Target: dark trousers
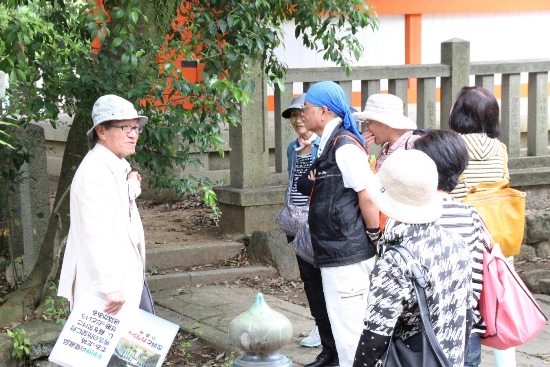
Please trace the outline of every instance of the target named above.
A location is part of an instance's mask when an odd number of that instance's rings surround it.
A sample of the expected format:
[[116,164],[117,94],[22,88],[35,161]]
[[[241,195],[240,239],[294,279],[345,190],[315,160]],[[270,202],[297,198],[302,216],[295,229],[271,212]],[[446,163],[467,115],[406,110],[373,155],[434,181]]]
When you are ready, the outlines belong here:
[[298,263],[301,278],[304,284],[304,288],[308,302],[310,307],[310,311],[318,327],[322,345],[324,351],[336,357],[337,352],[334,338],[332,332],[331,326],[327,311],[323,290],[321,273],[320,269],[316,267],[296,255]]
[[154,305],[154,304],[149,288],[147,281],[144,278],[144,284],[141,297],[139,308],[152,314],[155,314]]

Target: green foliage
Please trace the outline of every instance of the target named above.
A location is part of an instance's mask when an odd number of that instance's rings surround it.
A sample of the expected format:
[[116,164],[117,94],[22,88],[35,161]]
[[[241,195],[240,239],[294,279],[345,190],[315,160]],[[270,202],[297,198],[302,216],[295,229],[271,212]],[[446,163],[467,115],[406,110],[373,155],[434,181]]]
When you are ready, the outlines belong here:
[[221,211],[217,205],[217,196],[214,191],[207,187],[203,187],[203,191],[204,203],[210,207],[213,213],[214,219],[214,221],[217,227],[219,224],[219,220],[221,215]]
[[[2,136],[6,137],[4,138],[9,138],[9,136],[10,136],[8,132],[1,130],[0,131],[0,145],[3,145],[8,148],[14,149],[14,147],[8,142],[3,140]],[[8,123],[1,121],[0,120],[0,125],[2,125],[5,127],[12,127],[16,125]]]
[[[192,151],[203,153],[213,150],[223,154],[223,142],[220,126],[240,124],[241,106],[250,102],[255,86],[253,80],[258,72],[265,73],[275,83],[284,77],[287,67],[274,53],[275,48],[284,43],[282,25],[285,21],[295,21],[296,36],[301,37],[305,47],[316,50],[349,72],[351,59],[359,57],[363,49],[355,34],[363,27],[376,28],[378,24],[363,0],[326,0],[309,2],[290,0],[210,0],[207,7],[203,1],[185,1],[179,11],[179,21],[173,21],[174,27],[163,23],[175,18],[176,14],[169,11],[181,2],[172,0],[103,0],[106,12],[97,6],[95,1],[9,0],[6,5],[0,4],[0,69],[9,74],[9,87],[6,92],[6,107],[0,110],[0,120],[21,127],[33,120],[49,120],[55,125],[60,112],[90,116],[93,104],[99,96],[110,93],[119,95],[133,102],[150,119],[141,135],[136,154],[130,157],[148,175],[144,177],[150,188],[170,189],[179,194],[195,193],[204,187],[205,202],[214,209],[216,200],[210,189],[212,182],[198,177],[181,177],[173,173],[182,171],[189,165],[200,166],[200,161],[189,157]],[[20,141],[7,139],[13,150],[0,152],[2,162],[14,162],[11,169],[17,171],[21,163],[27,161],[26,148]],[[184,77],[180,65],[182,59],[198,61],[202,80],[189,80]],[[101,43],[101,49],[91,50],[90,44],[96,37]],[[2,137],[15,135],[0,133]]]
[[185,355],[187,353],[188,347],[189,349],[192,345],[193,344],[189,341],[184,341],[180,343],[179,350],[180,353]]
[[[69,307],[68,303],[66,299],[62,297],[57,297],[47,296],[45,300],[45,309],[44,314],[48,317],[56,320],[56,323],[65,324],[68,318],[69,312]],[[49,289],[53,294],[57,294],[57,287],[55,283],[51,282]]]
[[27,335],[26,330],[17,328],[12,331],[8,329],[7,332],[8,336],[12,339],[13,343],[12,357],[18,360],[26,360],[29,354],[30,350],[30,346],[31,344],[30,339]]
[[249,1],[230,0],[211,0],[207,8],[203,2],[188,2],[181,12],[186,21],[178,26],[192,36],[184,38],[186,54],[195,55],[205,66],[205,72],[209,75],[223,75],[232,80],[240,76],[246,76],[256,61],[260,62],[265,73],[276,78],[283,78],[287,67],[274,55],[274,49],[283,43],[282,25],[284,21],[294,21],[296,25],[295,34],[296,38],[302,37],[303,45],[307,48],[322,52],[324,60],[329,60],[344,68],[348,73],[351,69],[349,64],[352,58],[358,59],[364,50],[356,35],[361,28],[370,27],[374,29],[378,27],[378,21],[363,0],[344,1],[340,0],[308,1],[268,0]]
[[155,275],[158,274],[158,271],[160,267],[159,266],[159,265],[154,264],[156,265],[153,265],[150,269],[149,267],[149,272],[151,275]]
[[[0,69],[9,75],[9,87],[6,92],[6,102],[0,120],[23,125],[34,119],[57,118],[59,111],[58,104],[68,95],[64,89],[66,83],[74,78],[75,57],[87,53],[89,41],[80,34],[77,27],[78,8],[69,1],[70,6],[43,1],[27,1],[26,5],[14,6],[0,4]],[[64,108],[70,108],[73,100],[63,100]],[[60,16],[59,11],[66,11],[65,17]]]
[[[78,33],[76,22],[78,10],[71,1],[67,4],[42,0],[38,1],[25,1],[23,5],[18,5],[16,1],[0,2],[0,69],[8,75],[9,86],[0,98],[0,136],[2,140],[0,147],[0,185],[3,189],[1,193],[0,202],[21,179],[20,168],[31,159],[29,151],[37,142],[25,140],[18,132],[26,127],[30,122],[50,119],[54,125],[60,111],[58,105],[62,104],[66,111],[74,109],[74,99],[64,90],[74,75],[75,65],[74,59],[86,52],[89,42]],[[67,12],[63,17],[58,16],[61,11]]]

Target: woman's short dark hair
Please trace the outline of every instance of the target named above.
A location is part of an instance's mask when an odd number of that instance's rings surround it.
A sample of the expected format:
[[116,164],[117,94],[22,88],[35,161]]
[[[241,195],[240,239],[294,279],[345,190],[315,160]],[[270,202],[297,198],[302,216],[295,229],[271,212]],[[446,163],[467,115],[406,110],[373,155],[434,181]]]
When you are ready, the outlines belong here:
[[[95,144],[99,139],[99,138],[95,129],[95,127],[92,133],[92,140]],[[104,122],[98,125],[100,125],[105,126],[107,129],[110,128],[111,125],[113,121],[106,121]]]
[[431,130],[414,142],[414,149],[420,150],[426,154],[435,162],[438,173],[438,190],[442,190],[446,192],[450,192],[456,187],[459,177],[468,165],[469,157],[466,144],[462,138],[456,133],[452,131],[436,130]]
[[463,87],[459,93],[453,107],[449,120],[449,125],[451,129],[461,134],[480,133],[485,133],[491,138],[496,138],[500,135],[499,126],[499,105],[494,95],[484,88],[476,86],[470,87]]

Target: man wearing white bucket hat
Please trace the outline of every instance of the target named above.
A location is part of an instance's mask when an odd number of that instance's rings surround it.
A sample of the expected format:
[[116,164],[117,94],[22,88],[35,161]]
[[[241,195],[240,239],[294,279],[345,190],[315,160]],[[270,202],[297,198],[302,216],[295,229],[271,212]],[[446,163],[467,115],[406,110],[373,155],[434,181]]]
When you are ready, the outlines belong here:
[[150,312],[154,312],[151,298],[145,279],[145,245],[143,228],[138,210],[134,199],[141,191],[139,173],[131,172],[130,165],[124,157],[134,153],[140,132],[147,121],[147,117],[139,116],[132,103],[116,95],[104,95],[95,102],[92,113],[93,126],[87,133],[96,144],[92,150],[87,153],[77,170],[71,185],[70,200],[70,228],[60,278],[58,295],[69,299],[71,310],[84,293],[90,293],[107,301],[104,312],[115,315],[125,303],[129,308],[138,307]]
[[444,353],[453,367],[463,367],[465,345],[468,335],[467,316],[471,294],[471,277],[470,252],[461,236],[445,230],[438,222],[442,214],[442,200],[437,191],[438,175],[435,163],[424,152],[400,149],[390,156],[372,180],[367,181],[367,191],[377,207],[389,217],[380,240],[381,256],[374,268],[364,321],[364,327],[356,351],[354,367],[374,366],[383,357],[392,336],[405,341],[406,345],[419,345],[422,339],[421,324],[417,300],[406,263],[397,251],[383,251],[392,246],[400,245],[406,248],[420,265],[428,284],[426,288],[426,299],[434,332]]
[[366,129],[362,136],[366,139],[367,150],[370,154],[370,146],[374,143],[382,146],[380,153],[377,158],[375,169],[378,171],[386,158],[398,149],[402,148],[406,145],[411,146],[416,137],[413,134],[413,130],[417,128],[416,123],[404,115],[403,101],[397,96],[390,94],[372,94],[367,100],[364,111],[352,113],[354,117],[357,121],[366,122]]

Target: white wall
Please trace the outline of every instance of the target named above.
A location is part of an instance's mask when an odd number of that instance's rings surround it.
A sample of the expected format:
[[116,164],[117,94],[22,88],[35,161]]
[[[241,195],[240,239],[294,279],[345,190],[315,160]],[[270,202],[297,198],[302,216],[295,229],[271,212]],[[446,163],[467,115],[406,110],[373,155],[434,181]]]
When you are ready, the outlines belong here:
[[[392,15],[390,16],[380,16],[380,28],[374,32],[371,28],[363,29],[358,36],[363,42],[365,50],[360,60],[353,63],[355,65],[360,65],[364,66],[371,65],[404,64],[404,16]],[[284,45],[279,47],[275,50],[275,54],[291,68],[326,67],[337,66],[335,63],[324,60],[322,54],[306,48],[302,46],[301,39],[296,39],[294,35],[294,22],[290,22],[282,26],[286,36],[283,41]]]
[[[422,16],[422,63],[440,63],[441,43],[453,38],[459,38],[470,41],[470,56],[472,61],[482,61],[545,58],[550,58],[550,46],[545,39],[550,33],[550,11],[527,11],[521,12],[473,13],[447,14],[426,14]],[[359,36],[366,48],[359,61],[352,63],[357,66],[386,65],[400,65],[405,63],[405,15],[381,15],[379,29],[375,31],[369,28],[362,31]],[[322,54],[304,48],[299,40],[294,37],[294,22],[284,25],[285,36],[284,45],[275,50],[275,54],[291,68],[308,68],[337,66],[333,63],[322,59]],[[359,82],[353,82],[354,92],[360,89]],[[301,93],[301,87],[295,86],[294,93]],[[526,82],[526,75],[522,75],[522,82]],[[501,80],[497,77],[494,83],[499,84]],[[382,83],[382,89],[387,88],[387,83]]]
[[550,48],[544,38],[550,34],[550,11],[532,11],[528,12],[471,13],[455,14],[431,14],[423,15],[422,28],[422,63],[440,63],[440,43],[455,37],[470,41],[470,55],[472,61],[484,61],[518,59],[550,58]]

